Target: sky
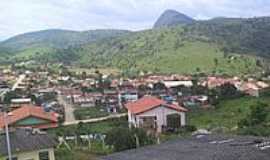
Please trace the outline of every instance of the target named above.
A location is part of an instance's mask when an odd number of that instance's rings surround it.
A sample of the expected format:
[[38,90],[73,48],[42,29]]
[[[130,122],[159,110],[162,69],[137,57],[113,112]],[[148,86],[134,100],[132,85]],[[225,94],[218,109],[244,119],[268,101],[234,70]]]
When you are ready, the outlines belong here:
[[106,28],[115,29],[141,30],[151,28],[159,16],[167,9],[174,9],[196,19],[209,19],[215,17],[247,17],[270,16],[270,0],[0,0],[0,40],[3,40],[18,34],[34,31],[49,29],[64,29],[75,30],[108,29]]

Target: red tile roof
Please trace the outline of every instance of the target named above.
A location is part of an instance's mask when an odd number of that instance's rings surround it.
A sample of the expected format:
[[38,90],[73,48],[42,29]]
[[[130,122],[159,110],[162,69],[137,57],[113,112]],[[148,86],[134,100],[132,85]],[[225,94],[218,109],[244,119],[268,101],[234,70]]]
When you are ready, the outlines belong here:
[[135,102],[131,102],[126,104],[125,106],[131,113],[135,114],[139,114],[150,110],[160,106],[162,105],[163,106],[174,110],[182,112],[186,112],[188,110],[178,105],[173,104],[169,104],[162,100],[155,97],[150,96],[146,96],[142,98]]
[[[50,121],[50,124],[45,124],[45,127],[44,124],[33,126],[27,126],[25,127],[42,128],[51,128],[57,126],[58,118],[58,114],[54,112],[45,112],[43,109],[43,108],[31,105],[25,105],[20,108],[13,111],[8,114],[12,115],[8,117],[8,124],[11,125],[19,121],[29,117],[34,117]],[[3,114],[0,114],[0,128],[3,128],[4,126],[4,118]]]

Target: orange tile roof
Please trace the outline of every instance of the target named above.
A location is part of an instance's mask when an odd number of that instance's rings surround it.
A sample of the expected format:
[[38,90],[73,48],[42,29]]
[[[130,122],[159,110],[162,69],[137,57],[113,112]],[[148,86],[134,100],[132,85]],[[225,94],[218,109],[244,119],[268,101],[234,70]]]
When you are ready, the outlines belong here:
[[157,107],[161,106],[161,105],[171,109],[176,110],[182,112],[184,112],[189,111],[183,107],[182,107],[178,105],[173,104],[169,104],[162,100],[155,97],[150,96],[146,96],[142,98],[135,102],[131,102],[126,104],[125,106],[130,112],[134,114],[139,114],[148,111]]
[[[43,108],[31,105],[24,105],[24,106],[9,113],[11,116],[8,117],[8,124],[11,125],[19,121],[31,116],[34,117],[50,121],[52,123],[57,123],[58,121],[58,114],[54,112],[45,112],[43,109]],[[3,128],[4,126],[4,115],[2,114],[0,114],[0,128]]]

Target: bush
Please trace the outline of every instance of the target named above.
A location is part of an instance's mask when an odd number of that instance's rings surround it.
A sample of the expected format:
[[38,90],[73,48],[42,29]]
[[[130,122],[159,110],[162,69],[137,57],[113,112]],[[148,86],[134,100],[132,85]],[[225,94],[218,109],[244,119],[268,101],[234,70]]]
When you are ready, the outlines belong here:
[[239,129],[239,133],[242,134],[246,135],[263,136],[269,136],[270,134],[270,129],[267,128],[269,128],[267,119],[268,117],[268,105],[260,102],[253,106],[251,106],[251,112],[243,119],[238,123]]
[[239,98],[239,97],[243,96],[243,94],[237,90],[237,88],[233,85],[229,83],[226,83],[216,88],[217,95],[219,98],[219,99],[223,100],[235,98]]
[[108,134],[105,139],[105,142],[109,145],[113,146],[115,150],[116,151],[120,151],[128,149],[134,148],[136,147],[136,143],[135,139],[131,133],[129,129],[123,128],[114,128],[116,129],[112,129]]
[[184,126],[178,129],[177,128],[177,133],[182,134],[187,134],[195,131],[198,129],[196,127],[191,125],[186,125],[188,126]]
[[[106,144],[113,146],[115,151],[121,151],[129,149],[136,148],[137,146],[137,142],[141,146],[152,144],[154,143],[154,137],[152,136],[147,135],[147,134],[143,129],[135,128],[130,129],[128,128],[114,128],[108,133],[105,139]],[[136,140],[136,136],[138,138],[138,142]]]
[[241,128],[250,127],[258,125],[263,124],[266,122],[268,114],[268,110],[267,108],[268,104],[260,103],[262,102],[257,102],[257,104],[253,106],[251,106],[251,113],[248,115],[238,123],[238,126]]

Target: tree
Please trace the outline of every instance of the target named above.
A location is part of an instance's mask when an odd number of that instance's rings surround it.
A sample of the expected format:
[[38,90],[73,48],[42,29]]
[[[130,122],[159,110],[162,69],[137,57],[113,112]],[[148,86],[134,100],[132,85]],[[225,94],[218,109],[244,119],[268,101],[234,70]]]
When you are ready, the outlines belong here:
[[146,94],[148,94],[146,93],[152,89],[146,85],[142,84],[140,86],[139,84],[137,91],[138,89],[138,93],[140,97],[144,96]]
[[98,71],[100,70],[96,70],[95,72],[96,76],[96,81],[98,82],[98,86],[99,88],[103,88],[103,74]]
[[153,89],[156,90],[166,90],[166,87],[164,83],[160,82],[157,82],[159,83],[156,83],[153,85]]
[[218,59],[216,58],[214,58],[214,63],[216,68],[218,65]]
[[242,95],[237,89],[235,86],[229,83],[226,83],[222,85],[216,89],[218,96],[221,99],[225,99],[236,98],[240,96],[242,96]]
[[4,97],[4,100],[3,100],[5,104],[9,104],[11,101],[11,99],[18,98],[19,98],[19,97],[15,91],[10,91],[9,93],[8,91]]
[[84,70],[82,73],[82,78],[84,81],[87,77],[87,74]]
[[198,73],[202,72],[201,71],[200,67],[196,67],[196,72]]

